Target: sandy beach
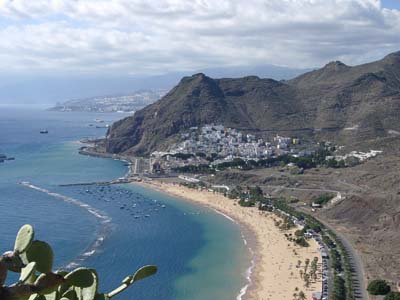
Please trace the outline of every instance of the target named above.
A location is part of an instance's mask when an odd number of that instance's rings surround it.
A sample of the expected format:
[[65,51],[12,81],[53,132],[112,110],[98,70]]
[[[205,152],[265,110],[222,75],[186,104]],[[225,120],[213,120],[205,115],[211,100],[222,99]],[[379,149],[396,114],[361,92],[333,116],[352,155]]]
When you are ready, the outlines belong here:
[[[140,184],[198,204],[207,206],[230,217],[242,226],[242,231],[254,256],[255,264],[251,276],[251,282],[243,299],[252,300],[281,300],[298,299],[293,295],[303,291],[307,298],[312,300],[312,292],[321,291],[321,258],[316,241],[309,240],[310,247],[300,247],[287,240],[285,234],[294,233],[295,229],[288,231],[282,231],[275,224],[275,220],[280,220],[275,214],[260,211],[256,208],[247,208],[239,206],[236,202],[216,193],[191,189],[176,184],[162,183],[153,181],[148,183],[140,183]],[[318,272],[317,280],[311,280],[309,287],[305,287],[305,282],[300,273],[304,271],[306,258],[311,261],[318,256]],[[301,261],[300,266],[297,264]]]

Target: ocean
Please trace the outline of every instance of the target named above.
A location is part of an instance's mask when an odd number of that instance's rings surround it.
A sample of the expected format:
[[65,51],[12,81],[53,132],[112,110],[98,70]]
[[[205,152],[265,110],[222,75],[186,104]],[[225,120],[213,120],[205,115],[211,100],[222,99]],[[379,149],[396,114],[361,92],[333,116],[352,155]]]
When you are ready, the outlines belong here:
[[[0,112],[0,153],[15,157],[15,161],[7,161],[0,164],[0,251],[12,250],[16,233],[21,225],[29,223],[35,227],[37,239],[45,240],[51,244],[55,253],[55,269],[69,269],[80,266],[96,267],[100,275],[100,291],[107,292],[118,286],[123,278],[132,273],[141,265],[155,264],[160,268],[156,275],[137,283],[121,295],[119,299],[163,300],[210,299],[228,300],[238,299],[241,289],[247,284],[246,271],[250,264],[249,252],[243,241],[241,230],[237,224],[210,209],[198,206],[150,189],[132,185],[98,186],[94,185],[60,186],[64,184],[111,180],[123,176],[127,171],[127,165],[122,161],[78,155],[79,139],[103,136],[106,130],[95,126],[109,124],[125,115],[120,114],[69,113],[3,108]],[[41,129],[48,129],[49,134],[40,134]],[[102,119],[105,123],[96,123],[94,119]],[[15,280],[16,276],[10,276],[9,281]]]

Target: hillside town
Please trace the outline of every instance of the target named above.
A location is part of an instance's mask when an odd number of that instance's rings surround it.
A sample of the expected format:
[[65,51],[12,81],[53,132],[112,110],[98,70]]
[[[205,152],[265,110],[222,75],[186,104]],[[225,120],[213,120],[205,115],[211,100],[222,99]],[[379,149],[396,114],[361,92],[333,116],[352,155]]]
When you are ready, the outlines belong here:
[[183,141],[177,144],[173,145],[170,152],[181,153],[204,153],[207,155],[218,154],[218,156],[227,158],[234,157],[241,157],[251,159],[267,157],[274,155],[282,155],[294,150],[291,146],[299,144],[299,139],[294,138],[277,136],[273,139],[273,143],[266,142],[262,139],[257,139],[253,134],[244,134],[235,129],[225,127],[222,125],[206,125],[202,127],[192,127],[189,132],[181,135]]
[[343,151],[342,147],[338,147],[329,142],[307,143],[296,137],[292,137],[276,135],[269,142],[254,135],[221,125],[208,124],[200,127],[192,127],[186,132],[181,134],[178,142],[170,146],[167,151],[155,151],[151,154],[149,162],[150,173],[169,173],[174,172],[207,173],[233,167],[240,169],[256,167],[268,167],[282,165],[293,168],[294,172],[302,172],[302,170],[324,165],[333,168],[342,168],[356,165],[376,156],[383,152],[373,150],[364,153],[355,151],[345,154],[338,154]]
[[251,134],[245,134],[236,129],[222,126],[209,124],[201,127],[191,127],[187,133],[181,134],[181,140],[177,143],[172,145],[168,151],[156,151],[151,154],[152,162],[156,162],[161,165],[160,167],[167,170],[188,165],[193,165],[206,164],[217,165],[222,163],[231,162],[236,159],[249,160],[259,160],[271,157],[281,156],[289,154],[296,157],[309,155],[313,153],[312,149],[304,150],[299,150],[300,140],[301,139],[276,135],[271,142],[266,141]]

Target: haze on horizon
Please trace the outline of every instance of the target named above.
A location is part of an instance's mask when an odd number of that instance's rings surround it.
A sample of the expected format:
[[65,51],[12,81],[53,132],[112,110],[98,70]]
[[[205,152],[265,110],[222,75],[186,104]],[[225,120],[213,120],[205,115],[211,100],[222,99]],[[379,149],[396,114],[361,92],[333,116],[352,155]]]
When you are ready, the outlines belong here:
[[192,1],[166,0],[148,1],[140,0],[130,1],[82,0],[78,1],[58,0],[0,0],[0,104],[46,105],[71,98],[84,97],[105,94],[130,92],[142,88],[170,87],[181,76],[202,70],[208,71],[213,75],[230,76],[257,75],[274,77],[278,79],[292,76],[306,69],[319,67],[332,60],[340,60],[350,65],[360,64],[381,58],[391,52],[400,50],[400,2],[396,0],[226,0],[216,1],[204,0]]

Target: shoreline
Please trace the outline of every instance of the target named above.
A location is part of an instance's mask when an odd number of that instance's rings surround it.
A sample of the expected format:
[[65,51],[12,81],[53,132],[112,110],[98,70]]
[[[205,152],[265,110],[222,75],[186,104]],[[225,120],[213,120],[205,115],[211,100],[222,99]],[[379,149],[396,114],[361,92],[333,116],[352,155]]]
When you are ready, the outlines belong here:
[[308,258],[311,262],[314,257],[318,257],[319,266],[318,273],[321,271],[320,267],[321,257],[316,240],[309,240],[310,246],[306,247],[295,246],[285,238],[284,233],[294,233],[295,229],[283,232],[275,226],[274,221],[279,218],[272,213],[262,212],[255,208],[244,208],[222,195],[206,191],[198,191],[174,184],[163,183],[155,181],[149,182],[134,182],[130,184],[146,187],[198,205],[205,206],[240,226],[243,241],[250,254],[250,265],[245,271],[246,284],[241,288],[236,298],[238,300],[283,300],[292,299],[295,292],[303,291],[309,300],[314,292],[321,291],[321,280],[320,276],[308,288],[304,286],[304,281],[299,273],[300,268],[296,268],[298,260],[304,262]]
[[[247,283],[241,287],[235,300],[284,300],[293,299],[293,294],[303,291],[307,299],[312,299],[313,292],[321,292],[322,286],[321,275],[322,271],[321,264],[322,259],[318,243],[313,239],[309,240],[310,247],[300,247],[287,240],[284,234],[293,234],[298,228],[283,232],[274,223],[279,218],[275,214],[261,211],[254,207],[250,208],[240,206],[233,200],[227,198],[220,194],[206,191],[200,191],[181,186],[177,184],[165,183],[156,180],[148,181],[140,181],[132,180],[128,184],[143,186],[197,205],[204,206],[219,214],[240,226],[243,241],[250,254],[250,265],[244,272]],[[317,279],[306,288],[299,270],[304,268],[305,259],[312,261],[314,257],[318,257]],[[91,146],[80,148],[80,154],[118,160],[129,163],[132,159],[122,156],[96,152]],[[127,165],[128,170],[125,176],[126,179],[131,178],[132,174],[131,165]],[[304,264],[297,266],[298,260]]]

